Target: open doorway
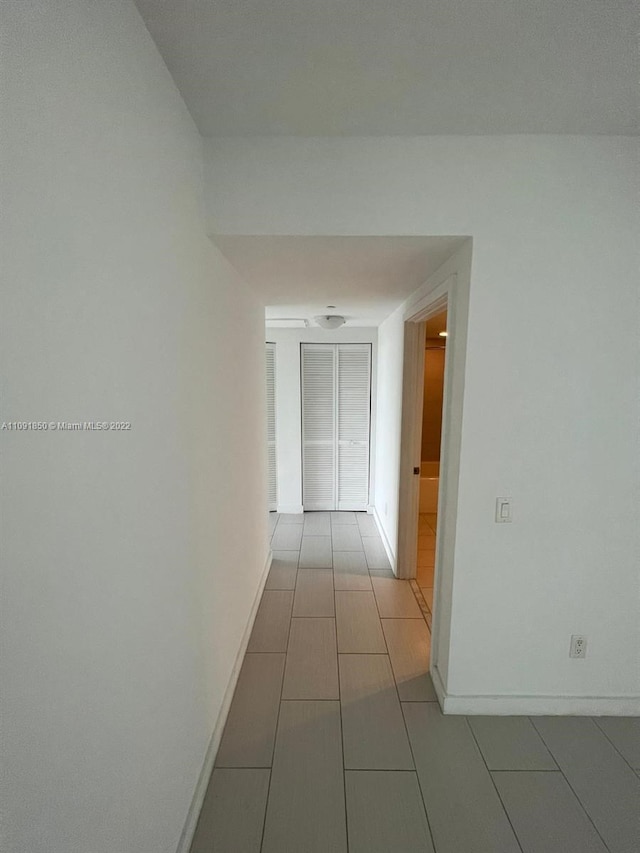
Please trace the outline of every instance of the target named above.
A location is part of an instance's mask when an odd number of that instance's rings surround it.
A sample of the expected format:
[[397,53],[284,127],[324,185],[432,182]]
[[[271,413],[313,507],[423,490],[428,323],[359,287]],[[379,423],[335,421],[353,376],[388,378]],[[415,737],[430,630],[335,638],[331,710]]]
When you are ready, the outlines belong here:
[[[398,553],[396,577],[413,580],[415,590],[418,585],[418,544],[430,545],[431,556],[422,558],[424,565],[433,561],[433,572],[421,572],[422,589],[433,589],[432,610],[427,619],[431,626],[430,672],[439,702],[446,712],[457,528],[467,330],[472,244],[469,240],[466,248],[430,278],[421,294],[405,309],[403,328],[403,366],[398,518]],[[447,331],[444,355],[444,377],[437,486],[437,513],[424,513],[428,517],[421,523],[419,510],[421,462],[423,458],[422,439],[427,322],[446,311],[446,327],[433,330],[440,339],[440,331]],[[419,539],[421,531],[430,541]],[[433,587],[426,585],[432,574]]]
[[434,587],[435,557],[437,542],[437,522],[440,464],[441,458],[445,363],[447,332],[447,312],[446,308],[424,322],[424,358],[420,458],[417,539],[416,581],[430,614],[434,608]]

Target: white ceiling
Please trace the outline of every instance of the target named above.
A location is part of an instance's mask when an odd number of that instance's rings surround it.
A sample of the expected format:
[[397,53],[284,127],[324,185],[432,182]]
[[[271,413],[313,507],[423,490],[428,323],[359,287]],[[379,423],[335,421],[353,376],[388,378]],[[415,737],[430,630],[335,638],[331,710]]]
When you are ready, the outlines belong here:
[[312,320],[320,314],[339,314],[345,316],[349,326],[376,326],[421,285],[464,241],[465,237],[369,237],[215,236],[214,242],[236,270],[262,298],[267,306],[266,318],[300,318]]
[[636,89],[638,66],[636,43],[638,17],[636,0],[135,0],[203,136],[288,135],[313,136],[543,133],[576,134],[623,134],[638,132]]

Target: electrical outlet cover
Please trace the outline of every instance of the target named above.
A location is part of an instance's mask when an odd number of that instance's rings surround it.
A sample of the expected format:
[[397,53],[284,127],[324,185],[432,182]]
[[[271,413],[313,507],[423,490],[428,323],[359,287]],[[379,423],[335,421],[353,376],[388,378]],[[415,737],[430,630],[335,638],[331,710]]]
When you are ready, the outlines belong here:
[[587,641],[587,637],[584,635],[571,635],[570,652],[569,654],[571,658],[586,658]]

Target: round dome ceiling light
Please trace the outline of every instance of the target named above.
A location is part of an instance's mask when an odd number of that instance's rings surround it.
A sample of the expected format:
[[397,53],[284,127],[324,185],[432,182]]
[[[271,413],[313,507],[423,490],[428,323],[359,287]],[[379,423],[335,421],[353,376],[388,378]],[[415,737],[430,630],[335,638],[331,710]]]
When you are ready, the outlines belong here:
[[345,323],[345,317],[338,315],[321,315],[314,318],[316,322],[321,328],[330,330],[337,329]]

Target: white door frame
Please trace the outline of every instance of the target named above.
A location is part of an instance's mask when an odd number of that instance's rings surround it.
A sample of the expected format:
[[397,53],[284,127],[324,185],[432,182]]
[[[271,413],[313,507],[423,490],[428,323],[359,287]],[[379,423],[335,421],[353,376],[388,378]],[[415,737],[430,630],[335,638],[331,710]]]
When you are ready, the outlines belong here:
[[[426,320],[447,308],[447,293],[438,295],[427,306],[405,321],[404,338],[402,413],[400,471],[397,574],[399,578],[415,578],[417,570],[417,546],[423,405]],[[446,427],[444,419],[445,401],[443,396],[443,417],[442,424],[443,442],[440,461],[442,467],[445,455],[444,440]],[[445,349],[444,392],[446,397],[447,373],[447,360]]]
[[423,408],[425,321],[446,308],[448,336],[445,357],[441,453],[434,583],[434,604],[430,670],[441,705],[446,692],[453,589],[455,542],[457,521],[464,380],[469,293],[471,246],[461,266],[452,267],[447,263],[431,277],[417,299],[404,311],[405,333],[399,498],[397,577],[412,578],[416,576],[419,479],[412,471],[420,466]]

